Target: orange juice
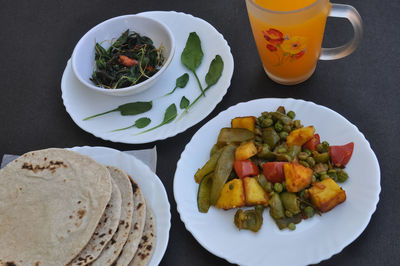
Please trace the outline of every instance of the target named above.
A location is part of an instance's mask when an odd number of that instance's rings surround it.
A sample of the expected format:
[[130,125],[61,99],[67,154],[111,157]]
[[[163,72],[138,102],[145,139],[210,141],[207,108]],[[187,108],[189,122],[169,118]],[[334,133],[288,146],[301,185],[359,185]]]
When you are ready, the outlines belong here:
[[314,71],[320,54],[326,19],[330,11],[331,6],[328,0],[247,0],[248,9],[249,17],[255,40],[262,63],[266,72],[270,78],[279,83],[286,84],[295,84],[303,81],[309,78]]

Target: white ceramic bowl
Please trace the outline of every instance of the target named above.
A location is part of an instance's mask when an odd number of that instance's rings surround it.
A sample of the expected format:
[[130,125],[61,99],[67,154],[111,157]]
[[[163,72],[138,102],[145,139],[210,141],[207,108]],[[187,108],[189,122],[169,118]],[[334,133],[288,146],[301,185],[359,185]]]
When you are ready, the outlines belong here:
[[[77,78],[88,88],[104,94],[116,96],[123,96],[135,94],[143,91],[151,87],[154,82],[159,78],[169,65],[174,55],[175,47],[175,43],[173,35],[167,26],[161,22],[147,17],[136,15],[124,15],[107,20],[97,25],[87,32],[79,41],[75,47],[71,58],[73,71]],[[165,51],[163,51],[165,60],[159,71],[148,79],[133,86],[117,89],[107,89],[98,87],[90,80],[95,62],[95,51],[94,47],[96,42],[103,42],[101,45],[107,49],[110,44],[104,40],[114,40],[120,36],[127,29],[148,37],[152,40],[156,48],[163,46]]]

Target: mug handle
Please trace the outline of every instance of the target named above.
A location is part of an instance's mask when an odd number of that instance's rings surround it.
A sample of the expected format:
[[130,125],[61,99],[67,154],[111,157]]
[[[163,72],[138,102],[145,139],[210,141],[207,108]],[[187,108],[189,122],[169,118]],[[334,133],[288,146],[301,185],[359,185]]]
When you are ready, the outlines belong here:
[[353,27],[354,31],[354,36],[350,41],[343,45],[338,47],[332,48],[323,48],[319,59],[324,60],[333,60],[342,58],[347,56],[353,52],[357,47],[362,37],[363,32],[362,21],[361,17],[358,12],[355,8],[349,5],[339,4],[333,4],[329,16],[334,17],[343,18],[347,18],[351,23]]

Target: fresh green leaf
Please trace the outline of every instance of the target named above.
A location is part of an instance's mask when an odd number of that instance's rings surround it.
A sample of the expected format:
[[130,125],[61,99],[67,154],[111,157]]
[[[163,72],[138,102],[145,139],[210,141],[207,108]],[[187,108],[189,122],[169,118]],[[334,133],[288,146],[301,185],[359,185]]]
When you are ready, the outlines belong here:
[[224,65],[223,61],[220,55],[216,55],[216,56],[212,61],[210,65],[209,70],[205,77],[205,79],[207,86],[206,90],[207,89],[218,82],[219,78],[221,77]]
[[121,115],[135,115],[149,111],[152,107],[152,101],[148,102],[133,102],[124,104],[114,109],[98,114],[84,118],[83,120],[87,120],[96,117],[109,113],[116,111],[120,111]]
[[187,84],[189,80],[189,76],[188,73],[186,73],[184,74],[178,78],[177,77],[176,83],[176,87],[180,88],[184,88]]
[[131,128],[136,127],[140,129],[145,127],[152,121],[148,118],[146,117],[142,117],[144,118],[141,118],[135,121],[135,124],[132,125],[127,127],[118,129],[112,130],[112,132],[125,130]]
[[136,134],[137,135],[145,133],[160,127],[173,121],[177,116],[177,109],[175,104],[171,104],[166,110],[165,112],[163,121],[158,125],[154,127]]
[[180,102],[180,107],[181,109],[185,109],[189,106],[190,102],[185,96],[183,96]]
[[191,32],[187,40],[186,45],[182,53],[181,57],[181,61],[186,67],[192,71],[195,71],[201,63],[204,54],[203,53],[201,47],[201,42],[199,37],[196,32]]

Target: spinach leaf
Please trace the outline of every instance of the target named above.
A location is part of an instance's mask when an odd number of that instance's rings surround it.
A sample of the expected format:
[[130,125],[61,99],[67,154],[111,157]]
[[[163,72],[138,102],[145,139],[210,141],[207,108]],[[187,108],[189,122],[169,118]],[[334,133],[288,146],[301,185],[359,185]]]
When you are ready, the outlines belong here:
[[180,107],[181,109],[185,109],[189,106],[190,102],[185,96],[183,96],[180,102]]
[[138,118],[140,119],[136,120],[134,124],[130,126],[124,128],[112,130],[112,132],[124,130],[131,128],[136,127],[140,129],[146,127],[149,123],[150,125],[151,120],[149,118],[145,117],[141,118]]
[[145,133],[160,127],[173,121],[177,116],[177,109],[175,104],[171,104],[166,110],[165,112],[163,121],[158,125],[154,127],[136,134],[137,135]]
[[116,111],[118,111],[123,115],[135,115],[143,113],[150,110],[152,107],[152,101],[148,101],[150,102],[132,102],[121,105],[118,107],[114,109],[98,114],[84,118],[83,120],[87,120],[96,117],[109,113]]
[[186,45],[181,55],[181,61],[188,69],[192,71],[198,83],[203,96],[205,96],[203,88],[198,77],[196,73],[196,69],[198,68],[202,61],[204,55],[202,50],[201,47],[201,42],[199,37],[196,32],[191,32],[187,40]]
[[172,91],[164,95],[165,96],[170,95],[178,88],[182,88],[186,87],[187,84],[189,80],[189,76],[188,73],[186,73],[177,78],[175,87],[174,88]]

